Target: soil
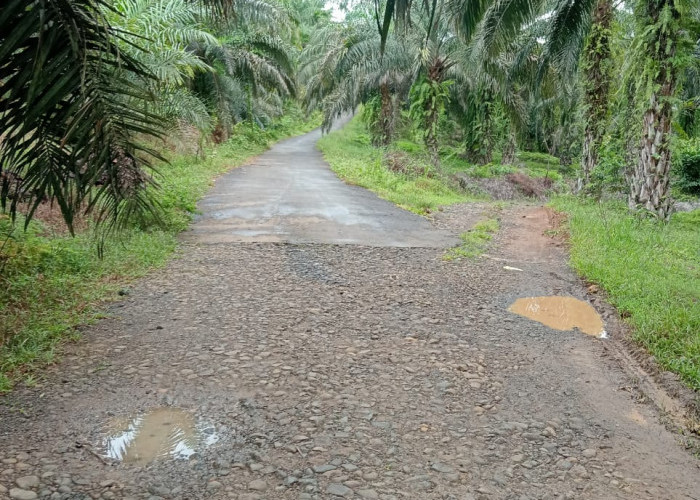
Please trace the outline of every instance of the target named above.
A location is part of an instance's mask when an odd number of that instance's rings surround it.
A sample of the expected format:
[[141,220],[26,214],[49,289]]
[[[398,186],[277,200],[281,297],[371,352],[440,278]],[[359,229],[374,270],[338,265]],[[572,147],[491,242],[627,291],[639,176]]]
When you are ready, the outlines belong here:
[[[506,310],[519,297],[562,295],[589,300],[588,288],[568,268],[565,244],[544,234],[550,226],[550,213],[537,205],[515,204],[501,211],[501,227],[486,256],[475,260],[443,261],[443,249],[435,244],[448,233],[457,234],[483,217],[488,205],[464,204],[439,212],[432,223],[436,227],[423,246],[416,230],[408,241],[396,237],[402,231],[393,227],[385,239],[343,244],[326,241],[334,232],[324,230],[315,243],[306,223],[297,234],[292,223],[286,223],[280,242],[245,234],[245,241],[234,241],[195,230],[184,239],[179,257],[134,287],[123,302],[109,306],[110,317],[84,329],[82,340],[70,346],[37,387],[19,389],[0,400],[0,497],[68,499],[108,498],[247,499],[488,499],[492,498],[683,499],[700,498],[700,464],[663,425],[658,407],[640,400],[626,363],[610,353],[626,338],[613,310],[596,297],[594,304],[603,317],[610,339],[600,339],[575,331],[557,331]],[[163,458],[146,463],[108,459],[106,448],[115,419],[125,421],[163,408],[187,412],[218,438],[185,459]],[[390,220],[380,203],[373,213],[377,220]],[[312,143],[299,147],[307,156]],[[352,237],[362,240],[362,227]],[[302,233],[305,242],[293,242]]]

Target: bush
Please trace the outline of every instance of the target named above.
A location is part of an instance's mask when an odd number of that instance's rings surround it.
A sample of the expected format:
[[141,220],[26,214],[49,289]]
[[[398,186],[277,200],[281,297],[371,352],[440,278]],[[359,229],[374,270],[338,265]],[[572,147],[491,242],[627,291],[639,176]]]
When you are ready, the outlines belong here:
[[684,193],[692,195],[700,195],[700,138],[693,139],[684,141],[680,140],[676,143],[676,149],[672,157],[672,170],[674,187]]
[[599,199],[604,192],[611,192],[618,193],[627,192],[628,188],[624,173],[626,167],[624,155],[620,151],[615,145],[606,144],[601,147],[599,152],[598,163],[591,173],[590,183],[586,187],[586,193],[590,194]]

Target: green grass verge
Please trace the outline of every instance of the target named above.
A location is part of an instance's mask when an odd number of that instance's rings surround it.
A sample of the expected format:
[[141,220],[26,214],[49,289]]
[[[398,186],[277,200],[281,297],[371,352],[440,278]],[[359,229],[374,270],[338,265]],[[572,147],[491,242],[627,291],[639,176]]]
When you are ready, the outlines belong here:
[[77,337],[76,326],[92,322],[100,316],[99,306],[101,302],[118,298],[118,294],[129,282],[166,263],[176,247],[176,234],[187,227],[195,210],[196,202],[208,189],[216,176],[263,152],[276,140],[308,131],[319,125],[318,116],[306,121],[298,111],[290,113],[264,130],[251,130],[248,125],[241,125],[229,141],[208,151],[204,160],[189,156],[172,156],[169,164],[160,166],[161,179],[158,197],[163,207],[164,226],[157,230],[133,228],[107,240],[105,257],[101,260],[97,258],[96,241],[90,230],[73,237],[51,234],[40,221],[33,221],[25,233],[20,220],[13,229],[8,216],[0,215],[0,357],[0,392],[7,392],[19,379],[30,384],[35,381],[40,367],[52,362],[62,340]]
[[567,214],[571,245],[571,262],[576,271],[589,280],[602,286],[608,294],[610,302],[615,305],[633,328],[635,339],[648,349],[661,366],[679,374],[690,387],[700,390],[700,211],[676,214],[668,225],[637,218],[629,214],[625,206],[619,203],[598,204],[571,197],[560,197],[551,202],[554,208]]
[[[319,141],[318,146],[335,173],[347,183],[360,186],[375,192],[380,197],[392,202],[401,207],[419,214],[435,211],[438,207],[463,202],[472,199],[438,175],[412,175],[389,170],[382,163],[384,151],[373,147],[360,117],[357,116],[342,129],[325,136]],[[426,171],[430,170],[426,164]]]
[[464,258],[475,258],[481,256],[486,250],[495,233],[499,230],[500,226],[498,219],[487,219],[477,223],[471,230],[460,235],[461,244],[455,247],[448,249],[443,256],[443,259],[448,261],[457,260]]

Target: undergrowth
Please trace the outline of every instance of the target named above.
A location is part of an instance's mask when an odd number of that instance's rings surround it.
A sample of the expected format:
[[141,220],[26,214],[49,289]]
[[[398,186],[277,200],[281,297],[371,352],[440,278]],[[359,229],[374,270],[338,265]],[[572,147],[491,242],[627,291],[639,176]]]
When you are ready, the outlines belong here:
[[76,326],[89,323],[100,317],[99,304],[104,301],[116,299],[129,282],[166,263],[176,247],[176,234],[187,228],[196,209],[196,202],[207,190],[216,176],[263,152],[276,140],[308,131],[319,125],[318,116],[306,121],[300,113],[292,113],[274,122],[267,130],[253,129],[247,124],[240,124],[229,141],[206,151],[205,159],[188,156],[171,156],[168,163],[160,166],[160,191],[156,194],[163,207],[163,225],[156,229],[148,224],[132,228],[107,239],[105,257],[98,260],[96,246],[97,242],[89,228],[72,237],[52,231],[51,227],[38,220],[32,221],[25,233],[22,219],[12,224],[8,216],[0,215],[0,350],[0,392],[7,392],[18,379],[30,383],[36,380],[37,368],[52,362],[62,340],[77,337]]
[[[326,160],[339,177],[348,183],[366,188],[401,207],[419,214],[425,214],[438,209],[438,207],[462,202],[472,199],[429,166],[427,161],[422,161],[421,174],[391,171],[384,163],[385,150],[373,147],[362,122],[358,115],[343,128],[323,137],[317,145],[323,153]],[[411,153],[419,153],[421,149],[407,141],[403,141],[397,144],[396,149]],[[412,154],[413,161],[421,161],[421,154]]]
[[609,300],[633,328],[633,337],[650,352],[663,367],[677,373],[691,388],[700,389],[700,211],[675,214],[670,223],[665,224],[631,215],[623,203],[597,203],[572,197],[559,197],[552,202],[554,208],[567,214],[571,246],[571,263],[578,273],[606,290]]

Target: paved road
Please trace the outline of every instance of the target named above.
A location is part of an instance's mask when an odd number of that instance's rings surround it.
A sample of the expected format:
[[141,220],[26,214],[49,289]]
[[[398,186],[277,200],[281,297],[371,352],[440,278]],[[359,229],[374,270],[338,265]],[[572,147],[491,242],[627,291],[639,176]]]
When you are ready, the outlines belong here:
[[453,235],[436,229],[424,218],[398,208],[364,189],[343,183],[330,169],[315,145],[321,131],[317,131],[281,142],[255,160],[252,164],[238,168],[220,178],[211,192],[200,202],[199,207],[203,214],[185,237],[202,243],[241,242],[273,242],[351,244],[393,247],[445,247],[456,241]]

